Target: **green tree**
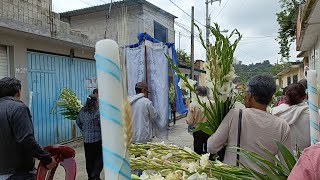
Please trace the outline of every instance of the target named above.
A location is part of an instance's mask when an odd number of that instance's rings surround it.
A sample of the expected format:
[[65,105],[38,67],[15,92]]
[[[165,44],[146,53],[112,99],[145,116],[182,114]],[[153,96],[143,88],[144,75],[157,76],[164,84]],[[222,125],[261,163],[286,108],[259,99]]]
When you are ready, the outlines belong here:
[[282,11],[278,13],[276,13],[277,19],[277,21],[280,27],[279,27],[277,40],[279,45],[280,45],[280,49],[279,54],[281,54],[281,60],[289,60],[290,54],[290,47],[292,43],[296,38],[296,25],[298,12],[298,8],[300,4],[305,2],[305,0],[279,0],[280,5],[282,9]]
[[191,60],[190,55],[185,51],[186,50],[181,49],[177,50],[177,57],[179,64],[187,66],[191,66]]

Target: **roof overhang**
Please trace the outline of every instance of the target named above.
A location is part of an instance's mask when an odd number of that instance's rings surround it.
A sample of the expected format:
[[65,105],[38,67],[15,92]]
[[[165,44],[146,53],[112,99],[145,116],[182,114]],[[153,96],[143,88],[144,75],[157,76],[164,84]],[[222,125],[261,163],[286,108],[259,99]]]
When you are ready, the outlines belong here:
[[307,51],[311,49],[312,49],[318,38],[317,38],[320,34],[320,1],[318,0],[307,0],[307,1],[303,8],[301,16],[301,29],[299,38],[297,40],[297,50],[300,51]]
[[284,70],[279,73],[275,76],[277,78],[282,76],[286,74],[295,70],[297,70],[302,66],[304,65],[303,62],[299,62],[301,63],[296,63],[291,65],[290,68]]
[[[112,8],[118,8],[124,6],[122,5],[131,6],[140,6],[145,5],[149,6],[162,13],[172,18],[177,18],[177,17],[170,13],[147,1],[145,0],[126,0],[122,1],[112,2]],[[59,13],[61,18],[69,18],[69,17],[81,15],[86,14],[103,11],[105,11],[110,8],[110,3],[106,3],[108,4],[97,5],[99,6],[94,6],[76,10]]]
[[297,55],[297,59],[298,58],[308,57],[308,52],[306,51],[302,51]]

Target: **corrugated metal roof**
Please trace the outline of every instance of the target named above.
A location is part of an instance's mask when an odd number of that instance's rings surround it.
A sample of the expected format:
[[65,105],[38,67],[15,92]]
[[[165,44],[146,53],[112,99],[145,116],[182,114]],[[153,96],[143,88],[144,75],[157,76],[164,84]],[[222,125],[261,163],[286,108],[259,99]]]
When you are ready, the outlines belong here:
[[[109,9],[110,3],[107,4],[99,5],[81,9],[60,13],[60,17],[65,18],[85,14],[102,11]],[[164,10],[145,0],[125,0],[121,1],[113,2],[112,7],[119,7],[122,5],[131,6],[138,5],[142,6],[144,4],[159,11],[164,14],[173,18],[177,18],[177,17],[168,12]]]

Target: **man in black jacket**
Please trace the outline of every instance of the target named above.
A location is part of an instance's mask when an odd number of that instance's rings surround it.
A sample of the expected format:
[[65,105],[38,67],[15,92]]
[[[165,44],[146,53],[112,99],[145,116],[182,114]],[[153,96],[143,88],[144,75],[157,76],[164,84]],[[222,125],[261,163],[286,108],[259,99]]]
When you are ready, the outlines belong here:
[[0,80],[0,156],[0,180],[6,179],[11,180],[30,180],[35,178],[33,171],[34,171],[35,162],[34,158],[38,159],[47,166],[48,169],[51,169],[57,165],[57,161],[41,148],[34,138],[34,131],[29,108],[20,100],[21,82],[14,78],[6,77]]

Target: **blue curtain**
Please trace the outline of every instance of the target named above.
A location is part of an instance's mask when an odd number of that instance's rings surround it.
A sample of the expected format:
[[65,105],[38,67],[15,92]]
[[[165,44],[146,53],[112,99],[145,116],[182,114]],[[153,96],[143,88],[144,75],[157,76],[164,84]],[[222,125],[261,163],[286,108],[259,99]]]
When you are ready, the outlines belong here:
[[[174,69],[172,69],[173,76],[174,80],[175,98],[176,108],[177,112],[180,114],[186,113],[188,110],[185,106],[183,100],[183,95],[182,91],[178,85],[180,79],[176,74]],[[172,42],[171,44],[167,43],[168,48],[171,48],[172,52],[172,58],[173,62],[177,67],[178,65],[177,56],[174,44]]]

